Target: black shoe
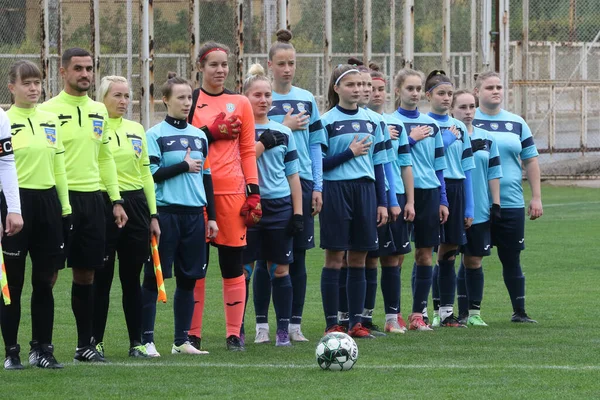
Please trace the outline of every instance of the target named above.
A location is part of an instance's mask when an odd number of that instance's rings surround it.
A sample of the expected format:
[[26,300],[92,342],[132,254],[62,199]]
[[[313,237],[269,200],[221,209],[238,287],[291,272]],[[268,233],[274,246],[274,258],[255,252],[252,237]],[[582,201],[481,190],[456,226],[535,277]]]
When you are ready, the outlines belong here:
[[239,337],[234,335],[232,335],[227,338],[226,343],[227,349],[230,351],[241,352],[245,351],[245,347],[243,346]]
[[462,324],[466,326],[468,321],[469,316],[468,313],[466,314],[459,314],[458,319],[458,321]]
[[100,362],[106,362],[105,358],[100,355],[96,349],[94,345],[89,345],[81,348],[77,348],[74,358],[74,362],[89,362],[93,363]]
[[459,319],[454,316],[454,314],[451,314],[451,315],[447,317],[442,321],[440,323],[440,327],[448,327],[467,328],[466,324],[463,324]]
[[24,369],[19,356],[20,348],[19,344],[12,346],[6,348],[6,357],[4,363],[4,368],[7,370],[20,370]]
[[192,346],[198,350],[201,350],[201,338],[197,336],[191,335],[189,335],[189,341]]
[[537,321],[530,318],[525,311],[517,311],[519,312],[514,312],[511,318],[511,322],[520,323],[537,323]]
[[35,340],[31,340],[33,341],[30,341],[30,349],[29,356],[28,360],[30,365],[33,366],[37,365],[38,358],[41,356],[41,347],[39,343]]
[[138,358],[146,358],[150,357],[147,352],[145,346],[140,344],[135,345],[129,349],[128,354],[129,357]]
[[378,337],[388,336],[384,333],[384,332],[378,325],[374,324],[371,322],[364,322],[363,321],[362,326],[370,331],[371,335]]
[[42,345],[40,354],[37,360],[36,366],[40,368],[55,369],[61,369],[65,367],[57,361],[53,354],[53,349],[54,351],[53,345],[49,344],[50,345]]

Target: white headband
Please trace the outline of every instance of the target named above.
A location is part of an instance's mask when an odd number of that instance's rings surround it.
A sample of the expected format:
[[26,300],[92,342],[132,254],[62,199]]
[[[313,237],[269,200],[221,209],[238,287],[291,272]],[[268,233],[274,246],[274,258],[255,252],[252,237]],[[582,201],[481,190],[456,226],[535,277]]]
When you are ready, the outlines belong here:
[[360,73],[360,71],[356,69],[351,69],[342,73],[336,80],[334,86],[337,86],[342,78],[346,75],[350,73],[357,72],[355,73]]

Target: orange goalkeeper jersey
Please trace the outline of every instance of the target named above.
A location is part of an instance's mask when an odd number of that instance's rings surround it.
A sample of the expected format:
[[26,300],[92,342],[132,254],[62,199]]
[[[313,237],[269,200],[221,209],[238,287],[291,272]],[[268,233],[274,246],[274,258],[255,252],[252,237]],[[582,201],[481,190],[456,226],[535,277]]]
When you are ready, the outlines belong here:
[[245,194],[245,184],[258,184],[258,176],[255,149],[255,139],[254,118],[252,108],[247,98],[226,90],[218,95],[212,95],[201,89],[195,89],[193,96],[193,103],[188,120],[196,127],[211,126],[219,113],[225,112],[227,118],[233,115],[238,115],[242,123],[240,136],[235,140],[223,140],[215,141],[210,144],[209,157],[215,195],[234,194]]

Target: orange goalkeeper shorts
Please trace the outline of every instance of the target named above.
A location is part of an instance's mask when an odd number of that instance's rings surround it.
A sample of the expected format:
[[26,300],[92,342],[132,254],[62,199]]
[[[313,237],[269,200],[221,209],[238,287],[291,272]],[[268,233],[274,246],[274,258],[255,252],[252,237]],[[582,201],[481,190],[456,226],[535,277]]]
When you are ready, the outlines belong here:
[[217,245],[221,245],[233,247],[241,247],[246,246],[246,231],[245,218],[240,215],[240,211],[247,198],[244,194],[227,194],[225,195],[215,195],[216,220],[219,230],[218,234],[213,242]]

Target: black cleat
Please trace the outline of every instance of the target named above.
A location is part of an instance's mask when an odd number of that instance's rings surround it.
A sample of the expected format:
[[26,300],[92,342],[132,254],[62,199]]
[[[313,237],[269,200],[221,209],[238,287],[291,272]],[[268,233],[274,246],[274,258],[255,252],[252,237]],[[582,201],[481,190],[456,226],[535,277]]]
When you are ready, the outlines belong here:
[[54,351],[53,345],[41,345],[41,352],[37,360],[36,366],[40,368],[53,369],[61,369],[65,367],[57,361],[53,354],[53,349]]
[[9,370],[20,370],[24,369],[19,356],[20,348],[19,344],[12,346],[6,348],[6,357],[4,361],[4,369]]
[[463,323],[453,314],[451,314],[451,315],[447,317],[442,321],[440,323],[440,327],[448,327],[465,328],[468,326],[467,325]]
[[197,336],[193,335],[189,335],[189,341],[192,346],[198,350],[201,350],[201,338]]
[[94,345],[89,345],[81,348],[77,348],[74,358],[74,362],[81,362],[102,363],[106,362],[105,358],[100,355],[96,349]]
[[537,321],[530,318],[525,311],[517,311],[519,312],[514,312],[511,318],[511,322],[520,323],[537,323]]
[[241,342],[240,338],[238,336],[232,335],[226,339],[226,345],[228,350],[231,351],[237,352],[241,352],[245,351],[245,348]]
[[384,333],[384,332],[378,325],[374,324],[371,322],[366,322],[362,323],[362,326],[370,331],[371,335],[378,337],[388,336]]
[[31,366],[33,366],[37,365],[37,361],[40,356],[42,351],[40,345],[36,340],[32,340],[31,342],[30,340],[30,350],[28,359]]

